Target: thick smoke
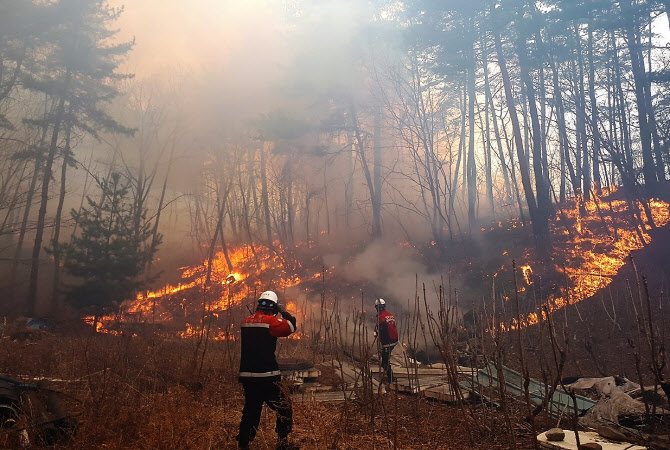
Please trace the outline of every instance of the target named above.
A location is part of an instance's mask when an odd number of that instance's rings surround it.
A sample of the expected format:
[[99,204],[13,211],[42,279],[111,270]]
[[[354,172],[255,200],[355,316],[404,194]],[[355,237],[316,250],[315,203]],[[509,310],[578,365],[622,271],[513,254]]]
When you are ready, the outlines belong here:
[[399,247],[392,243],[381,241],[376,241],[368,246],[364,251],[343,264],[340,268],[344,277],[353,282],[368,282],[373,289],[378,289],[378,292],[368,292],[372,297],[383,297],[388,303],[401,307],[406,306],[408,299],[413,300],[416,292],[416,281],[418,276],[419,290],[421,290],[421,284],[426,283],[428,291],[432,291],[433,281],[439,283],[440,275],[431,273],[421,261],[419,253],[411,248]]

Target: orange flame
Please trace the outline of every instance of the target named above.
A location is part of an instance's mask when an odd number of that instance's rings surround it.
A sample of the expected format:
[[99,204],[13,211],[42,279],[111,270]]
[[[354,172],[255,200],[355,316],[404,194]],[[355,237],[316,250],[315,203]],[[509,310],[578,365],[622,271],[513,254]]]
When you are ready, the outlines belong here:
[[[581,205],[588,214],[580,215],[579,206],[580,199],[574,199],[573,207],[562,211],[563,218],[556,218],[550,225],[554,239],[553,243],[556,254],[564,257],[564,264],[557,263],[555,269],[566,276],[566,287],[561,287],[559,294],[549,296],[540,311],[532,312],[498,326],[502,330],[511,330],[535,324],[541,320],[546,320],[547,315],[588,298],[609,285],[620,269],[625,265],[627,257],[634,251],[642,248],[645,244],[640,237],[647,243],[651,242],[651,236],[647,233],[649,226],[642,230],[638,229],[630,217],[629,206],[625,200],[610,200],[604,201],[597,197]],[[668,203],[658,200],[651,200],[648,207],[656,227],[662,227],[670,223],[670,209]],[[520,267],[527,285],[532,284],[532,270],[528,264]],[[633,205],[643,212],[642,204]]]
[[524,280],[525,281],[527,285],[529,285],[533,284],[532,278],[533,270],[532,272],[532,267],[528,264],[520,267]]
[[[272,280],[272,289],[279,291],[299,284],[304,281],[296,272],[301,270],[301,263],[288,259],[280,243],[276,241],[272,252],[268,247],[257,245],[252,249],[248,246],[229,248],[228,257],[220,251],[212,258],[211,269],[207,259],[200,265],[182,268],[181,281],[176,284],[167,284],[157,290],[144,292],[137,295],[135,299],[124,302],[121,307],[121,314],[111,314],[100,318],[96,326],[98,332],[118,333],[111,328],[112,324],[120,321],[145,321],[149,318],[162,322],[171,322],[176,320],[175,314],[183,314],[183,318],[188,318],[192,308],[187,296],[193,297],[196,289],[200,289],[200,299],[207,299],[206,311],[210,314],[226,310],[248,298],[255,292],[260,292],[268,286],[262,279]],[[202,325],[195,326],[187,320],[183,331],[178,332],[179,337],[186,338],[204,333]],[[225,330],[210,330],[209,337],[215,340],[233,339],[233,335]],[[175,295],[183,293],[184,297],[175,308]],[[322,275],[317,273],[307,279],[316,279]],[[196,302],[197,308],[202,311],[202,302]],[[173,304],[171,308],[167,305],[171,298]],[[93,324],[93,317],[89,317],[89,322]]]

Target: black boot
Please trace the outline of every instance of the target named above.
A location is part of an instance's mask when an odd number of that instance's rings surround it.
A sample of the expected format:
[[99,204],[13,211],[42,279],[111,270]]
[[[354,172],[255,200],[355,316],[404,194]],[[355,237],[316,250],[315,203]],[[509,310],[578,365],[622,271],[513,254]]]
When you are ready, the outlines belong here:
[[248,450],[249,448],[249,441],[244,440],[240,440],[239,435],[238,437],[237,435],[236,440],[238,440],[238,449],[243,450]]
[[289,441],[288,436],[286,436],[282,437],[280,436],[277,443],[276,450],[299,450],[300,446]]

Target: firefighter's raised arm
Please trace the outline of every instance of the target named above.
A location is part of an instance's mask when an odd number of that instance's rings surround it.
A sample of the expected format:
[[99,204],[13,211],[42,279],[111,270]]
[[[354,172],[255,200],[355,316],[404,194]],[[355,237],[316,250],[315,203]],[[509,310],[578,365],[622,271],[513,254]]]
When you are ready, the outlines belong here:
[[270,334],[275,337],[286,337],[295,332],[297,325],[296,318],[286,311],[281,309],[279,312],[283,318],[274,317],[270,324]]
[[295,332],[297,328],[297,321],[295,317],[287,311],[283,305],[282,303],[279,307],[279,312],[283,319],[288,321],[292,324],[293,328],[293,332]]

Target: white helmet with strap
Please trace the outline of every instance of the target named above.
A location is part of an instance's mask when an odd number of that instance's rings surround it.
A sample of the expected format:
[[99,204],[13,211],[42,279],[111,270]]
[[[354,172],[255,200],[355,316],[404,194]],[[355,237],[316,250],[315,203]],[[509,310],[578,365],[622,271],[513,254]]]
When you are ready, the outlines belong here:
[[376,300],[375,301],[375,308],[380,309],[385,309],[385,307],[386,303],[384,299],[380,298]]

